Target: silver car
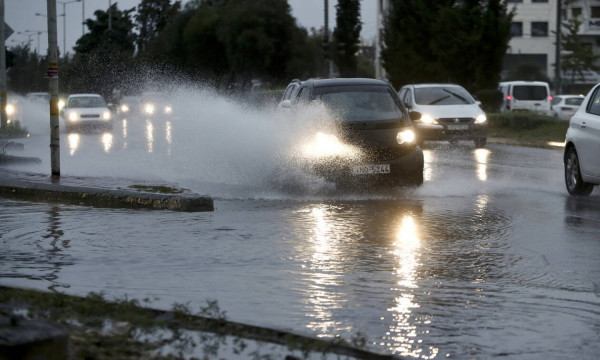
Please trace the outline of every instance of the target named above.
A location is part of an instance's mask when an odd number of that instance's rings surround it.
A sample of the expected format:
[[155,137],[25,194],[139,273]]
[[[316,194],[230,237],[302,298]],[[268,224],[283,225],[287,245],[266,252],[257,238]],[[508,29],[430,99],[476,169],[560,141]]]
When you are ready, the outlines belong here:
[[593,191],[593,187],[600,184],[600,159],[598,155],[600,154],[600,84],[597,84],[587,95],[579,108],[571,118],[566,135],[564,157],[564,169],[565,181],[568,192],[572,195],[588,195]]

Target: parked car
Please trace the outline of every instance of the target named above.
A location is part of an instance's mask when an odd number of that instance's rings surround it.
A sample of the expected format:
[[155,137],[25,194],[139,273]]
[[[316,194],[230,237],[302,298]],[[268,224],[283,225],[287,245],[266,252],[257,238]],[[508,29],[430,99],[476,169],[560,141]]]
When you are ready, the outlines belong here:
[[552,115],[551,108],[552,97],[550,93],[550,88],[548,82],[536,81],[509,81],[499,83],[499,89],[503,94],[503,103],[501,107],[501,112],[524,111],[532,111],[541,113],[547,115]]
[[487,141],[487,119],[485,113],[480,107],[471,94],[460,85],[452,84],[410,84],[402,87],[399,92],[400,99],[409,110],[417,112],[422,115],[414,122],[419,142],[430,140],[448,140],[452,142],[460,140],[473,140],[476,147],[484,147]]
[[424,163],[422,150],[416,145],[414,128],[408,113],[391,85],[387,81],[371,79],[317,79],[319,80],[293,81],[290,96],[285,92],[279,104],[281,111],[292,110],[296,111],[314,104],[321,104],[334,113],[337,131],[325,130],[326,122],[322,121],[324,129],[314,129],[314,134],[307,139],[299,155],[308,169],[312,172],[341,186],[353,185],[376,182],[417,185],[422,184]]
[[558,95],[553,97],[551,104],[552,115],[562,120],[569,120],[571,117],[577,110],[583,101],[585,97],[582,95]]
[[598,155],[600,152],[600,84],[597,84],[585,97],[580,107],[570,119],[565,141],[564,159],[564,172],[567,191],[572,195],[588,195],[593,191],[593,187],[600,184],[600,161]]
[[77,128],[83,128],[88,127],[112,129],[112,117],[105,101],[101,95],[95,94],[72,94],[67,97],[65,106],[59,112],[66,123],[67,132]]

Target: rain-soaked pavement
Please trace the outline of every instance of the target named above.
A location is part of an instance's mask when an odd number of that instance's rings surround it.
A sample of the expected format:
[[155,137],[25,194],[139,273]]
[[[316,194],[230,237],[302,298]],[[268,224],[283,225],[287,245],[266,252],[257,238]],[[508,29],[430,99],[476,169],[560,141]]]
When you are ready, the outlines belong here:
[[[579,199],[568,197],[563,183],[561,151],[489,144],[485,149],[474,149],[472,143],[426,145],[425,185],[417,189],[379,189],[366,194],[340,193],[313,183],[302,192],[288,193],[270,187],[261,177],[269,147],[261,136],[257,141],[265,152],[243,153],[244,146],[252,145],[246,128],[236,129],[224,124],[211,132],[232,137],[218,136],[214,143],[199,130],[196,141],[182,144],[189,132],[177,133],[177,122],[149,120],[124,125],[120,119],[111,134],[62,134],[61,170],[64,174],[92,176],[120,176],[164,179],[215,197],[214,213],[189,213],[91,208],[0,199],[0,285],[54,290],[83,295],[101,291],[110,297],[151,298],[154,307],[169,308],[174,303],[188,303],[194,310],[215,299],[230,320],[283,329],[319,337],[364,335],[373,349],[414,358],[508,358],[531,359],[597,358],[600,348],[600,195]],[[48,136],[34,135],[25,141],[24,156],[41,156],[42,165],[11,165],[12,170],[48,172]],[[218,157],[208,151],[220,141]]]

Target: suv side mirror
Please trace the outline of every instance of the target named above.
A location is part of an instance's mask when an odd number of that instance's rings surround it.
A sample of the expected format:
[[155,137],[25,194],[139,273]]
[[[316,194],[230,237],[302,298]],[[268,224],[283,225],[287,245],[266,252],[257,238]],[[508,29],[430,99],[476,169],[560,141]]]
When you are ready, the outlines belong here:
[[420,112],[414,111],[409,111],[409,116],[412,121],[415,121],[420,119],[422,115]]
[[284,100],[280,103],[280,107],[283,108],[291,108],[291,100]]

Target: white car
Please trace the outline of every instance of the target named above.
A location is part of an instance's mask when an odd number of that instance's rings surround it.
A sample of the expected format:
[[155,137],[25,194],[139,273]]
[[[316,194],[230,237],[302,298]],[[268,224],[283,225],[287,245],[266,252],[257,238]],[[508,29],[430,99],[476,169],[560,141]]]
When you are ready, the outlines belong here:
[[598,155],[600,152],[600,84],[597,84],[585,97],[580,107],[571,118],[567,132],[565,142],[564,159],[564,172],[567,191],[572,195],[588,195],[593,191],[593,187],[600,184],[600,161]]
[[551,105],[552,115],[562,120],[569,120],[571,117],[577,110],[583,101],[585,97],[582,95],[557,95],[553,97]]
[[417,132],[417,138],[420,143],[427,140],[448,140],[452,142],[460,140],[473,140],[477,148],[485,146],[487,139],[487,119],[485,113],[468,91],[458,84],[413,84],[403,86],[399,92],[400,99],[411,112],[417,112],[422,116],[417,120],[413,121]]
[[60,113],[66,125],[67,132],[77,128],[83,128],[90,127],[112,129],[112,116],[102,96],[97,94],[73,94],[68,97],[65,103],[65,107],[61,109]]

